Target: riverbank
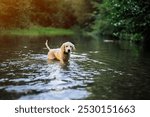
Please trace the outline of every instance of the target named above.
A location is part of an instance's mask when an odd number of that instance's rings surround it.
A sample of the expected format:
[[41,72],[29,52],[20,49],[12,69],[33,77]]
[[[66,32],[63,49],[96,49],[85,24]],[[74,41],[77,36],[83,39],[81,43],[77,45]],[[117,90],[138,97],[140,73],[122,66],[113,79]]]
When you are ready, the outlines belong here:
[[19,36],[28,36],[32,37],[39,36],[67,36],[74,35],[75,33],[73,30],[69,29],[58,28],[48,27],[32,27],[28,28],[22,29],[19,28],[3,30],[0,31],[0,35],[4,35]]

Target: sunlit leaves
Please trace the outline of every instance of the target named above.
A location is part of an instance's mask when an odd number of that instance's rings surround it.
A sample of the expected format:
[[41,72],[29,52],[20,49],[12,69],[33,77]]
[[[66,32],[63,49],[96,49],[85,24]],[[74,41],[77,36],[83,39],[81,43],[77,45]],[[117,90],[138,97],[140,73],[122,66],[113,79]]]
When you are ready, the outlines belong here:
[[[99,13],[96,17],[96,19],[94,27],[98,27],[94,29],[97,29],[100,34],[103,30],[103,34],[109,29],[110,26],[112,30],[111,31],[112,35],[113,35],[117,37],[125,39],[138,41],[143,39],[143,37],[145,38],[149,37],[148,35],[150,28],[150,2],[147,0],[144,1],[140,0],[104,0],[103,3],[97,3]],[[105,20],[105,24],[104,25],[103,20]],[[102,29],[107,29],[105,30]],[[109,24],[109,27],[108,26]]]
[[53,27],[61,27],[68,28],[75,25],[80,25],[84,23],[89,17],[89,13],[91,10],[89,7],[90,2],[89,1],[91,0],[0,0],[0,28],[8,28],[21,27],[19,28],[29,27],[34,25],[38,25],[48,27],[48,26]]

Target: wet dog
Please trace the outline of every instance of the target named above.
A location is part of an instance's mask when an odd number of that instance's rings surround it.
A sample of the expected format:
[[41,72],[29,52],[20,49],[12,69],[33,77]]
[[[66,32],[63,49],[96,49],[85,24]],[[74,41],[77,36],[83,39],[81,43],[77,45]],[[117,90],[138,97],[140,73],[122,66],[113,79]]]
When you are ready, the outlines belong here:
[[75,50],[75,48],[74,44],[73,44],[70,42],[66,42],[62,44],[60,48],[54,49],[50,49],[50,47],[48,45],[48,39],[45,44],[48,50],[49,50],[48,55],[48,59],[50,60],[54,60],[54,59],[58,60],[62,63],[67,63],[70,57],[70,55],[71,51]]

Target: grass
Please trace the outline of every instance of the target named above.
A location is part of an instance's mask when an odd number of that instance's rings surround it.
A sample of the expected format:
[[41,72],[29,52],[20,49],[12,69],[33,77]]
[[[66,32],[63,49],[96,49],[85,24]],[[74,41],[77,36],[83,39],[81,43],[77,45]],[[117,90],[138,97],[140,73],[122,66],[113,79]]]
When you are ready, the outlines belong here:
[[0,35],[7,35],[22,36],[33,36],[31,37],[38,36],[67,36],[74,35],[74,31],[73,31],[69,29],[56,28],[48,27],[30,27],[32,28],[22,29],[18,29],[20,28],[8,30],[4,30],[0,32]]

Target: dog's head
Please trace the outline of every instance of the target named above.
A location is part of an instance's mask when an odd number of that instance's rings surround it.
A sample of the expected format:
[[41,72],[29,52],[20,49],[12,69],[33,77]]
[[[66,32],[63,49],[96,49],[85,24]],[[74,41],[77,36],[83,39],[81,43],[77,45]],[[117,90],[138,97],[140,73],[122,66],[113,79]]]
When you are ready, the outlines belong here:
[[70,42],[66,42],[62,44],[61,49],[62,51],[66,53],[70,53],[71,51],[75,50],[75,48],[74,44],[73,44]]

